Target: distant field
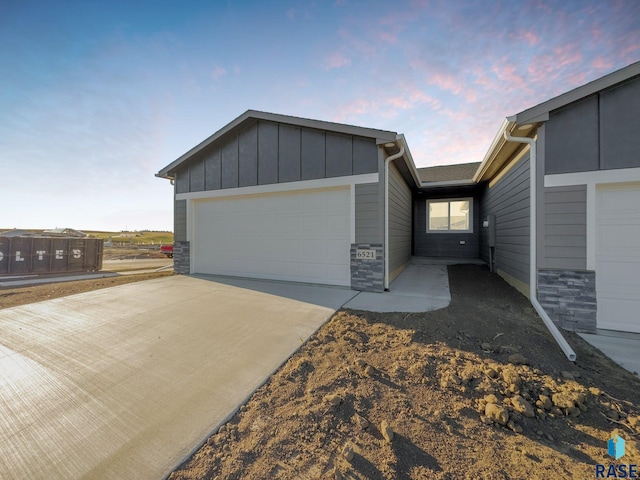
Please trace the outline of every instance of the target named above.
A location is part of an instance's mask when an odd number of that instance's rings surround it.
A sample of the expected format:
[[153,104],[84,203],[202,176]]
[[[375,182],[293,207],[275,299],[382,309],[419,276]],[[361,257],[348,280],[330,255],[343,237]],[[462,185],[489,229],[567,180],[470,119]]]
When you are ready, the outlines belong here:
[[[84,230],[82,231],[94,237],[106,240],[110,240],[115,244],[125,243],[131,245],[136,245],[141,244],[146,245],[173,244],[173,233],[166,231],[113,232],[103,231],[96,231]],[[36,233],[41,233],[43,229],[30,229],[29,232]],[[9,231],[12,229],[4,229],[0,228],[0,232]]]
[[107,240],[111,240],[115,244],[119,243],[138,244],[152,244],[156,245],[161,244],[173,244],[173,232],[152,231],[130,232],[115,232],[93,231],[84,231],[93,236]]

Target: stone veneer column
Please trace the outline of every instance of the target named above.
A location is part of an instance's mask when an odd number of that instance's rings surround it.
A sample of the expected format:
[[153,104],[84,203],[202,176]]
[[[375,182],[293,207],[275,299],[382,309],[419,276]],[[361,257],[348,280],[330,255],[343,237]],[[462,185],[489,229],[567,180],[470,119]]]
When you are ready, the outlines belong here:
[[[351,288],[355,290],[374,292],[382,292],[384,289],[384,252],[382,244],[351,244],[350,254]],[[358,249],[369,250],[375,250],[376,258],[370,259],[356,258],[356,252]]]
[[597,300],[596,296],[595,271],[544,269],[538,271],[538,300],[551,319],[564,329],[579,332],[596,332],[596,327]]
[[174,254],[173,258],[174,262],[174,272],[178,274],[190,274],[190,243],[187,241],[175,241],[174,244]]

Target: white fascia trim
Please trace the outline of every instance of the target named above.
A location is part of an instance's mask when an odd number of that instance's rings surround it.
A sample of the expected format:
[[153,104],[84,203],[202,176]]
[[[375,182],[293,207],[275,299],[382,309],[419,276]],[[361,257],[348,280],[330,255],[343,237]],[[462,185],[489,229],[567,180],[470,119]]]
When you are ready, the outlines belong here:
[[355,243],[356,231],[355,221],[356,199],[356,187],[352,184],[350,187],[350,221],[349,219],[350,225],[350,243],[353,244]]
[[252,186],[195,192],[176,194],[176,200],[193,200],[248,195],[254,195],[285,192],[300,190],[318,189],[347,186],[352,186],[358,184],[375,183],[379,181],[379,173],[365,174],[312,180],[280,183],[275,184]]
[[587,270],[596,271],[596,254],[597,232],[596,223],[597,219],[596,190],[596,186],[594,182],[586,185],[586,266]]
[[419,185],[422,188],[441,187],[452,186],[471,186],[477,184],[471,179],[464,179],[462,180],[439,181],[429,182],[423,182]]
[[579,185],[584,185],[610,183],[624,183],[640,181],[640,168],[631,168],[608,170],[602,170],[583,172],[568,173],[562,174],[554,174],[544,175],[544,187],[553,187]]
[[190,246],[189,251],[189,272],[192,273],[194,272],[194,260],[195,256],[194,247],[198,248],[193,241],[194,235],[194,213],[193,202],[187,198],[186,205],[186,239]]
[[488,150],[485,155],[473,178],[474,182],[478,183],[482,177],[486,172],[502,147],[505,145],[506,141],[504,137],[504,132],[515,123],[512,120],[513,117],[507,117],[502,123]]
[[404,156],[406,164],[410,172],[415,183],[416,187],[420,188],[421,185],[421,181],[414,161],[405,138],[404,134],[398,134],[397,139],[399,142],[401,147],[404,147],[405,154]]
[[597,231],[596,227],[597,209],[596,197],[597,191],[597,185],[636,182],[640,181],[640,168],[632,168],[609,170],[602,170],[561,174],[545,175],[544,182],[544,187],[556,187],[582,185],[586,185],[586,266],[587,270],[596,271],[596,240]]

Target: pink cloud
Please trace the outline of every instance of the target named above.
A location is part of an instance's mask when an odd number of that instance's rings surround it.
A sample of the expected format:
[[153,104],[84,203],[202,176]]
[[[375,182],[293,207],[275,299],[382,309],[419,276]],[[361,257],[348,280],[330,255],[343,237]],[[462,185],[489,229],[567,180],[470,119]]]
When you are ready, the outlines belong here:
[[325,69],[329,70],[343,67],[351,65],[351,60],[347,58],[339,52],[335,52],[326,57],[324,63]]
[[598,69],[610,69],[613,67],[613,63],[609,60],[602,57],[596,57],[592,62],[592,67]]
[[388,99],[387,98],[387,103],[392,107],[397,109],[401,109],[403,110],[411,108],[414,105],[407,98],[399,96],[395,96],[397,97],[392,97]]
[[354,117],[370,113],[374,107],[372,103],[368,100],[363,98],[359,98],[346,103],[338,107],[336,112],[334,115],[334,120],[338,122],[343,122]]
[[434,73],[427,78],[427,83],[434,85],[446,91],[453,93],[454,95],[458,95],[462,91],[462,87],[461,82],[452,75],[444,73]]
[[572,74],[567,77],[567,82],[572,85],[576,86],[580,86],[586,83],[587,76],[586,72],[582,71],[579,71]]
[[534,46],[538,44],[541,38],[532,31],[519,31],[509,36],[516,40],[523,40],[527,42],[530,46]]
[[561,67],[575,63],[579,63],[583,60],[583,56],[577,45],[573,44],[569,44],[554,49],[555,61],[558,66]]
[[527,83],[523,76],[518,73],[514,64],[506,63],[506,59],[504,59],[505,63],[500,66],[494,65],[492,70],[501,82],[505,83],[503,88],[510,91],[516,89],[527,90]]

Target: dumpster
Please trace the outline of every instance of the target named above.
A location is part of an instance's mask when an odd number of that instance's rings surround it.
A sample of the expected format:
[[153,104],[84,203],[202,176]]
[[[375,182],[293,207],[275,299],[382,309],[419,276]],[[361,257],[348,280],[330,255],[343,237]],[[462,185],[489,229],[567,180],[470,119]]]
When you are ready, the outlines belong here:
[[35,273],[39,274],[46,273],[87,272],[98,271],[102,269],[103,246],[103,240],[95,238],[70,238],[35,236],[0,236],[0,274],[13,275]]

